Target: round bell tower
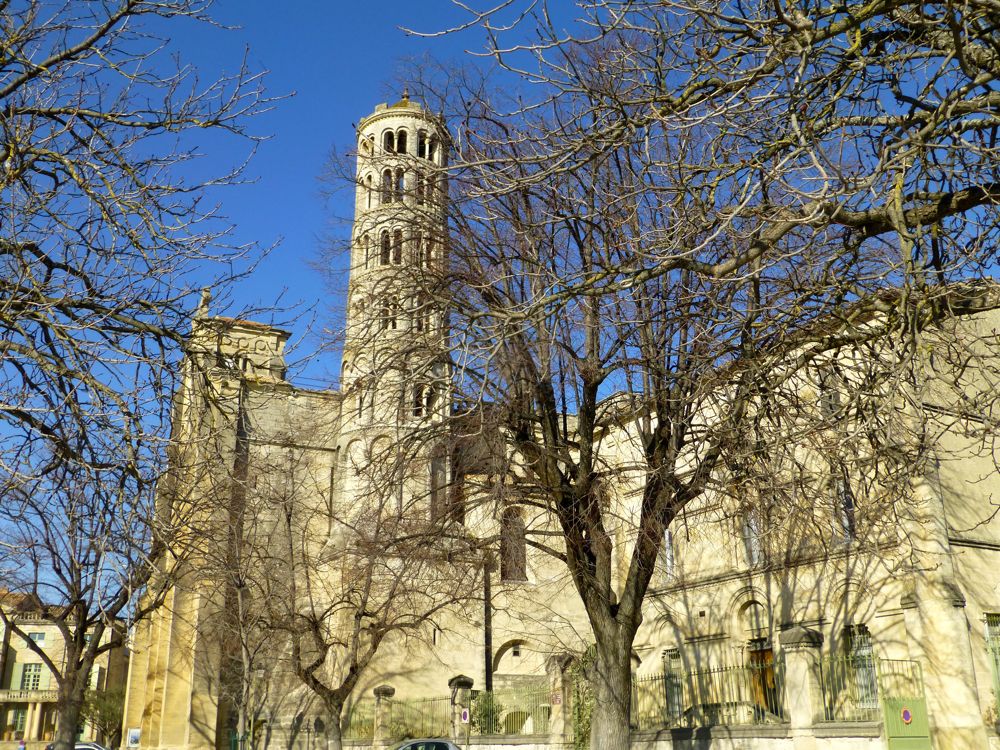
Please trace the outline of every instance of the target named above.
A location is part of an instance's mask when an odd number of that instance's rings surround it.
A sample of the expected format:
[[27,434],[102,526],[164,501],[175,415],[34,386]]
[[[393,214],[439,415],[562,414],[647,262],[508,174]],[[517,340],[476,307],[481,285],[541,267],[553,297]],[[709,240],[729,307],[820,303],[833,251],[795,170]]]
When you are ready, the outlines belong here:
[[450,140],[442,120],[405,94],[395,104],[381,104],[358,125],[355,217],[352,234],[350,277],[342,379],[345,396],[345,427],[366,430],[394,429],[442,414],[447,402],[446,331],[440,287],[446,262],[445,251],[447,182],[444,177]]

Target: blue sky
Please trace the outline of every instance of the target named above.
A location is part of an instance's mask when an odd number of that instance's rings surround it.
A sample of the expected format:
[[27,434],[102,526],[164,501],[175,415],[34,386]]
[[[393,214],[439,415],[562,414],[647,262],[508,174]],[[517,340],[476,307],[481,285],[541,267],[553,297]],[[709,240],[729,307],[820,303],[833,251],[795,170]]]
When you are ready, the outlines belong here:
[[[354,139],[352,124],[370,112],[377,103],[400,96],[389,86],[403,58],[431,53],[444,60],[462,58],[467,47],[482,47],[483,39],[477,31],[432,40],[407,35],[398,27],[404,25],[431,30],[444,27],[463,18],[449,0],[354,2],[343,0],[286,0],[278,3],[261,0],[219,0],[212,14],[220,23],[240,28],[225,30],[190,24],[170,29],[172,43],[184,58],[197,65],[205,78],[220,70],[234,70],[248,49],[250,68],[267,70],[266,87],[271,96],[289,95],[253,123],[253,132],[272,137],[260,147],[248,170],[255,183],[218,191],[222,211],[234,225],[236,242],[281,243],[250,278],[237,285],[225,310],[215,306],[214,313],[232,314],[248,307],[268,308],[277,301],[314,309],[315,325],[340,326],[340,301],[312,267],[322,234],[331,232],[346,235],[348,226],[331,222],[331,216],[349,217],[351,209],[347,190],[325,203],[318,180],[331,149],[351,149]],[[219,170],[236,164],[246,150],[239,143],[213,141],[202,146],[206,165]],[[333,378],[340,363],[328,356],[309,365],[305,373],[312,378]],[[314,344],[305,334],[307,319],[292,325],[302,353]],[[268,322],[268,314],[255,316]]]

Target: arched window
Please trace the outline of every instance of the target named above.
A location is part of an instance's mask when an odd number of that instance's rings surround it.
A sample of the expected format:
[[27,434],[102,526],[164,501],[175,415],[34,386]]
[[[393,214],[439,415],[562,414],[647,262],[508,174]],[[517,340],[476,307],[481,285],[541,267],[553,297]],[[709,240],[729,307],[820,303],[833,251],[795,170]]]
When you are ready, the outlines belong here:
[[420,158],[427,158],[427,136],[426,131],[420,130],[418,133],[418,147],[417,156]]
[[424,265],[424,236],[421,231],[417,231],[414,235],[413,241],[414,245],[414,256],[417,268],[422,268]]
[[401,201],[404,191],[404,173],[403,169],[396,169],[393,189],[393,201]]
[[379,315],[380,321],[380,328],[383,330],[396,330],[398,322],[398,303],[393,297],[387,297],[382,302]]
[[429,465],[430,513],[432,520],[439,520],[445,517],[448,512],[447,492],[448,488],[447,463],[446,455],[442,449],[436,448],[432,454]]
[[401,229],[395,229],[393,233],[392,246],[392,263],[399,266],[402,262],[403,234]]
[[427,157],[431,162],[436,162],[437,158],[438,145],[436,139],[433,137],[431,137],[428,142],[427,149]]
[[363,259],[364,267],[368,267],[371,260],[371,254],[370,237],[366,232],[361,238],[360,249]]
[[385,169],[382,174],[380,197],[380,202],[384,204],[391,202],[393,198],[392,190],[393,186],[393,174],[391,169]]
[[386,131],[383,136],[383,149],[387,152],[391,153],[395,151],[395,134],[391,131]]
[[403,154],[407,153],[407,130],[401,129],[397,131],[396,140],[396,153]]
[[420,417],[424,416],[425,412],[426,384],[418,383],[412,387],[411,396],[411,412],[414,417]]
[[373,178],[371,174],[367,174],[365,178],[366,204],[367,209],[372,207],[373,193]]
[[367,397],[367,389],[365,385],[359,382],[357,386],[356,415],[359,419],[363,417],[365,412]]
[[526,581],[526,533],[525,524],[519,510],[513,507],[507,507],[503,512],[501,519],[500,557],[501,581]]
[[428,385],[425,391],[425,410],[428,415],[434,415],[437,410],[439,402],[440,388],[438,384]]
[[416,203],[423,206],[424,202],[425,179],[424,174],[421,170],[417,170],[415,174],[415,182],[414,191]]
[[763,523],[759,509],[749,509],[744,512],[741,520],[742,530],[742,536],[747,562],[750,567],[758,567],[764,563],[763,529]]
[[421,294],[416,298],[413,319],[413,326],[416,331],[421,332],[430,330],[430,307],[428,299],[426,295]]
[[390,236],[388,231],[384,230],[381,234],[380,239],[380,252],[379,265],[386,266],[390,264],[391,256],[391,251]]
[[360,150],[363,155],[371,155],[373,150],[373,142],[371,138],[366,136],[363,136],[359,144]]

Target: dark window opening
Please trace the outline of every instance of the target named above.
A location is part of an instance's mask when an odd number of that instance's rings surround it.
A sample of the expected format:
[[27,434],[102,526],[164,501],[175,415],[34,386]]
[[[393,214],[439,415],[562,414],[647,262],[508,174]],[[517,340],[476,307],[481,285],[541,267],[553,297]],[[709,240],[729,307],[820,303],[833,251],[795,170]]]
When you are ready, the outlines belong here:
[[857,537],[856,520],[856,502],[847,475],[846,469],[842,469],[842,475],[834,480],[834,499],[837,522],[844,542],[854,541]]
[[412,393],[412,415],[415,417],[422,417],[425,412],[425,387],[422,383],[417,385],[413,386]]
[[383,149],[387,152],[391,153],[395,151],[395,134],[391,131],[386,131],[383,136]]
[[518,509],[511,507],[504,510],[501,519],[500,559],[501,581],[526,581],[526,531],[525,524]]
[[424,205],[424,192],[425,178],[423,172],[418,169],[415,174],[415,181],[414,192],[417,205]]
[[393,175],[391,170],[385,169],[382,174],[380,197],[380,203],[385,204],[391,202],[392,200]]
[[391,249],[390,236],[388,231],[382,231],[380,239],[380,265],[386,266],[390,264],[391,256]]
[[401,201],[404,191],[404,171],[401,169],[396,169],[393,192],[393,201]]
[[388,299],[381,304],[380,313],[380,326],[382,330],[394,330],[397,328],[398,306],[394,299]]
[[397,229],[393,231],[392,246],[392,263],[398,265],[402,263],[403,234],[401,229]]
[[396,139],[396,153],[403,154],[407,153],[407,133],[404,129],[397,132]]
[[417,156],[420,158],[426,158],[427,154],[427,135],[425,131],[418,131],[418,147]]
[[752,509],[745,512],[742,519],[742,537],[746,554],[747,563],[751,567],[756,567],[762,564],[764,560],[764,554],[762,533],[763,531],[761,517],[758,511]]

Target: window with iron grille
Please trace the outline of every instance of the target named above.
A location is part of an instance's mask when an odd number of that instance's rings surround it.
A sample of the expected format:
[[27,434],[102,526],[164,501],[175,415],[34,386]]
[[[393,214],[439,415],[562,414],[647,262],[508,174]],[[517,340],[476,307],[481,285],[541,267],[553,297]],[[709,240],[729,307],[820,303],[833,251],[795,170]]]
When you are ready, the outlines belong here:
[[845,642],[847,653],[854,672],[859,705],[863,708],[870,709],[878,709],[878,698],[877,677],[872,639],[866,626],[858,624],[848,627],[845,632]]
[[992,668],[994,699],[997,705],[998,712],[1000,712],[1000,613],[991,613],[986,615],[986,644]]

